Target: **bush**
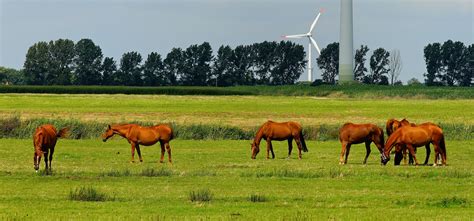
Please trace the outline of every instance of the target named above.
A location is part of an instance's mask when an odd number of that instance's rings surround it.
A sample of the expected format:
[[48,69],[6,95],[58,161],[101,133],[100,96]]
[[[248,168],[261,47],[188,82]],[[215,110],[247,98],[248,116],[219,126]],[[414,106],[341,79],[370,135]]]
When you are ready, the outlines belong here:
[[103,201],[112,200],[114,199],[108,196],[107,195],[107,194],[99,192],[99,191],[92,187],[80,187],[70,191],[69,195],[69,199],[75,201]]
[[212,200],[213,196],[213,195],[209,189],[200,189],[196,191],[191,191],[189,194],[189,200],[192,202],[208,202]]

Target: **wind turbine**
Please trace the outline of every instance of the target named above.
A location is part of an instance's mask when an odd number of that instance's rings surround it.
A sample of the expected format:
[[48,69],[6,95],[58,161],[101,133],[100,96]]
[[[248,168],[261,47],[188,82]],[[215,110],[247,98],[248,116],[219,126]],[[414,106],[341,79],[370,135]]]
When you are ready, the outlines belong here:
[[308,32],[304,34],[290,35],[283,36],[281,37],[288,38],[294,38],[296,39],[303,38],[307,37],[309,41],[308,48],[308,81],[312,82],[312,69],[313,69],[312,65],[311,54],[311,49],[313,45],[319,54],[320,54],[320,49],[317,44],[315,40],[312,36],[312,32],[315,26],[318,21],[320,16],[324,11],[321,9],[311,25],[309,30]]

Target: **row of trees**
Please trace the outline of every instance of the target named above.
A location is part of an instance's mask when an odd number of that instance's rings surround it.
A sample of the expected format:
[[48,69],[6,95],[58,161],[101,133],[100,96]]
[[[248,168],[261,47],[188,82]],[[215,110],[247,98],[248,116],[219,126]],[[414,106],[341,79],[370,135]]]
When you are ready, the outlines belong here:
[[463,86],[470,86],[474,78],[474,44],[467,46],[458,41],[454,42],[451,39],[442,44],[436,43],[428,44],[424,49],[424,56],[427,69],[425,84],[430,85],[445,85],[452,86],[456,85]]
[[24,65],[25,80],[27,84],[38,85],[118,85],[141,86],[179,85],[200,86],[208,85],[219,86],[246,85],[264,84],[273,85],[293,84],[300,76],[306,65],[304,48],[289,41],[274,42],[265,42],[238,46],[234,49],[228,46],[220,46],[215,57],[209,43],[205,42],[199,45],[192,45],[185,49],[173,48],[164,59],[156,52],[150,53],[144,63],[142,56],[137,52],[128,52],[123,54],[118,65],[111,56],[103,58],[102,49],[90,39],[83,39],[76,43],[67,39],[60,39],[55,41],[45,42],[38,42],[29,48]]
[[[449,40],[442,44],[438,43],[429,44],[424,49],[424,53],[427,69],[425,76],[425,84],[430,86],[435,85],[440,86],[444,85],[451,86],[471,86],[474,75],[474,43],[466,47],[462,42]],[[402,84],[398,79],[403,66],[399,50],[388,51],[382,48],[375,49],[370,57],[368,69],[365,65],[367,60],[366,57],[369,49],[366,45],[362,45],[356,50],[354,59],[355,63],[354,70],[355,80],[365,84],[376,84],[387,85]],[[322,72],[322,82],[329,84],[335,84],[339,69],[338,65],[339,61],[339,43],[335,42],[330,44],[321,51],[321,55],[317,59],[318,65]]]
[[[382,48],[379,48],[373,51],[369,61],[369,70],[366,66],[367,61],[366,56],[369,51],[368,46],[362,44],[358,50],[357,48],[354,58],[354,76],[356,81],[366,84],[372,84],[389,85],[402,84],[402,82],[398,80],[400,74],[403,66],[399,50],[393,50],[389,52]],[[317,63],[322,72],[322,82],[329,84],[336,84],[336,78],[339,72],[339,43],[335,42],[330,44],[321,51],[321,55],[317,59]]]

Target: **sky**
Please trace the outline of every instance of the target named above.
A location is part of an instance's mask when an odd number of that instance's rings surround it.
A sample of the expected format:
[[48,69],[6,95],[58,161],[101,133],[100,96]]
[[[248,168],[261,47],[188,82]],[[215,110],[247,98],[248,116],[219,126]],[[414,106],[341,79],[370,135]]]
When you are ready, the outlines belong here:
[[[191,45],[209,42],[215,53],[220,45],[234,46],[267,41],[282,41],[281,35],[307,33],[310,25],[321,8],[325,10],[312,34],[321,48],[331,43],[339,41],[339,22],[340,0],[149,0],[0,0],[0,66],[22,69],[27,49],[36,42],[67,38],[76,42],[83,38],[90,38],[101,47],[104,56],[114,57],[117,62],[124,52],[137,51],[145,58],[150,52],[157,52],[164,57],[174,47],[186,48]],[[381,47],[389,51],[395,49],[400,51],[403,68],[399,79],[405,82],[413,77],[423,81],[426,68],[423,56],[423,49],[428,43],[443,42],[449,39],[473,45],[474,37],[474,0],[353,0],[354,32],[354,48],[358,48],[362,43],[370,48],[367,59],[375,49]],[[307,39],[296,39],[295,43],[302,44],[307,51]],[[321,71],[316,68],[313,74],[314,78],[321,78]],[[307,74],[303,73],[300,80],[307,80]],[[313,48],[313,59],[316,52]]]

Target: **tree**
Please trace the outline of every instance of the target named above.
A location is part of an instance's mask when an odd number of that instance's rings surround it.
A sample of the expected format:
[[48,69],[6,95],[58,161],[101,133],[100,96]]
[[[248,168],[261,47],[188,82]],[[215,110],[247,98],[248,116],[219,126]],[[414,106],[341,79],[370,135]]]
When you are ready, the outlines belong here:
[[144,75],[143,82],[145,86],[153,86],[166,85],[167,81],[166,77],[164,73],[164,66],[161,57],[158,53],[154,52],[153,52],[148,55],[148,56],[143,67],[143,73]]
[[185,60],[184,56],[184,52],[182,49],[178,48],[173,48],[167,55],[163,62],[164,64],[164,69],[166,78],[167,78],[170,85],[177,85],[177,80],[178,78],[184,70]]
[[386,75],[389,71],[390,70],[388,65],[389,63],[389,59],[390,53],[386,51],[386,50],[382,48],[377,48],[374,52],[370,59],[370,70],[371,74],[364,79],[364,83],[373,84],[388,84],[388,78],[386,81],[382,76]]
[[102,85],[113,85],[118,84],[118,81],[115,79],[116,77],[117,68],[116,63],[113,59],[112,57],[105,57],[103,63],[101,67],[102,75]]
[[47,85],[68,85],[72,83],[73,60],[74,56],[74,41],[67,39],[59,39],[55,41],[50,41],[48,47],[49,51],[48,62],[48,74],[45,80]]
[[24,71],[26,83],[30,85],[46,85],[46,78],[48,74],[49,58],[49,51],[48,42],[40,42],[36,43],[29,48],[27,52],[25,61],[24,66]]
[[440,76],[440,71],[442,66],[441,61],[441,44],[439,43],[435,43],[431,44],[428,44],[424,49],[424,55],[427,71],[427,72],[424,76],[426,77],[425,81],[426,85],[430,86],[435,85],[439,85],[437,78]]
[[232,73],[233,78],[233,82],[237,85],[254,85],[256,82],[255,74],[254,73],[253,66],[255,59],[255,51],[252,46],[244,45],[238,45],[234,50],[233,56],[232,56],[231,60],[234,66],[234,69]]
[[408,80],[407,85],[412,86],[416,86],[421,85],[421,84],[418,79],[414,78],[410,78],[412,79]]
[[361,45],[360,49],[357,49],[355,55],[355,61],[354,72],[355,80],[362,83],[366,72],[367,72],[367,68],[365,66],[366,59],[365,57],[369,49],[366,45]]
[[143,84],[142,74],[142,70],[140,64],[142,60],[142,59],[141,55],[137,52],[127,52],[129,53],[124,53],[121,59],[120,64],[120,69],[117,73],[117,78],[119,85],[139,86]]
[[464,55],[466,59],[465,63],[462,68],[460,79],[460,85],[463,86],[471,86],[473,81],[474,81],[474,44],[470,44],[465,51],[465,55]]
[[232,80],[232,73],[234,65],[232,62],[233,51],[230,46],[220,46],[217,52],[217,56],[214,60],[212,68],[212,75],[209,81],[208,85],[223,86],[230,86],[234,84]]
[[185,54],[185,63],[183,72],[181,74],[180,80],[182,85],[195,86],[202,86],[207,85],[208,79],[211,75],[211,70],[210,63],[213,57],[212,54],[212,48],[208,42],[204,42],[203,44],[199,45],[192,45],[186,49]]
[[400,51],[398,50],[393,50],[390,52],[389,63],[389,70],[388,75],[390,79],[390,85],[395,85],[393,84],[397,81],[402,69],[403,65],[400,54]]
[[442,57],[441,63],[443,68],[442,70],[444,74],[440,76],[443,82],[443,83],[452,86],[456,84],[460,85],[462,81],[462,71],[463,67],[467,61],[465,50],[467,50],[463,43],[458,41],[454,42],[448,39],[441,47],[441,59]]
[[7,85],[20,85],[25,84],[25,82],[24,75],[22,70],[18,70],[10,68],[8,68],[0,66],[0,84]]
[[276,85],[281,85],[294,84],[298,80],[302,73],[306,65],[304,48],[300,45],[287,41],[282,41],[276,45],[276,53],[273,53],[275,57],[274,62],[275,60],[274,66],[271,70],[271,84]]
[[91,39],[81,39],[75,46],[75,55],[74,59],[75,67],[75,84],[80,85],[97,85],[101,84],[102,77],[101,72],[102,61],[103,55],[100,47],[94,43]]
[[338,74],[339,70],[339,43],[335,42],[330,44],[327,47],[322,50],[320,55],[317,59],[317,63],[322,72],[322,77],[323,82],[331,84],[336,84],[336,79],[335,79]]
[[282,53],[282,51],[277,52],[279,45],[275,42],[271,42],[265,41],[261,43],[256,43],[251,46],[254,52],[254,60],[255,74],[257,78],[257,82],[260,84],[272,84],[272,74],[273,70],[276,66],[278,53]]

